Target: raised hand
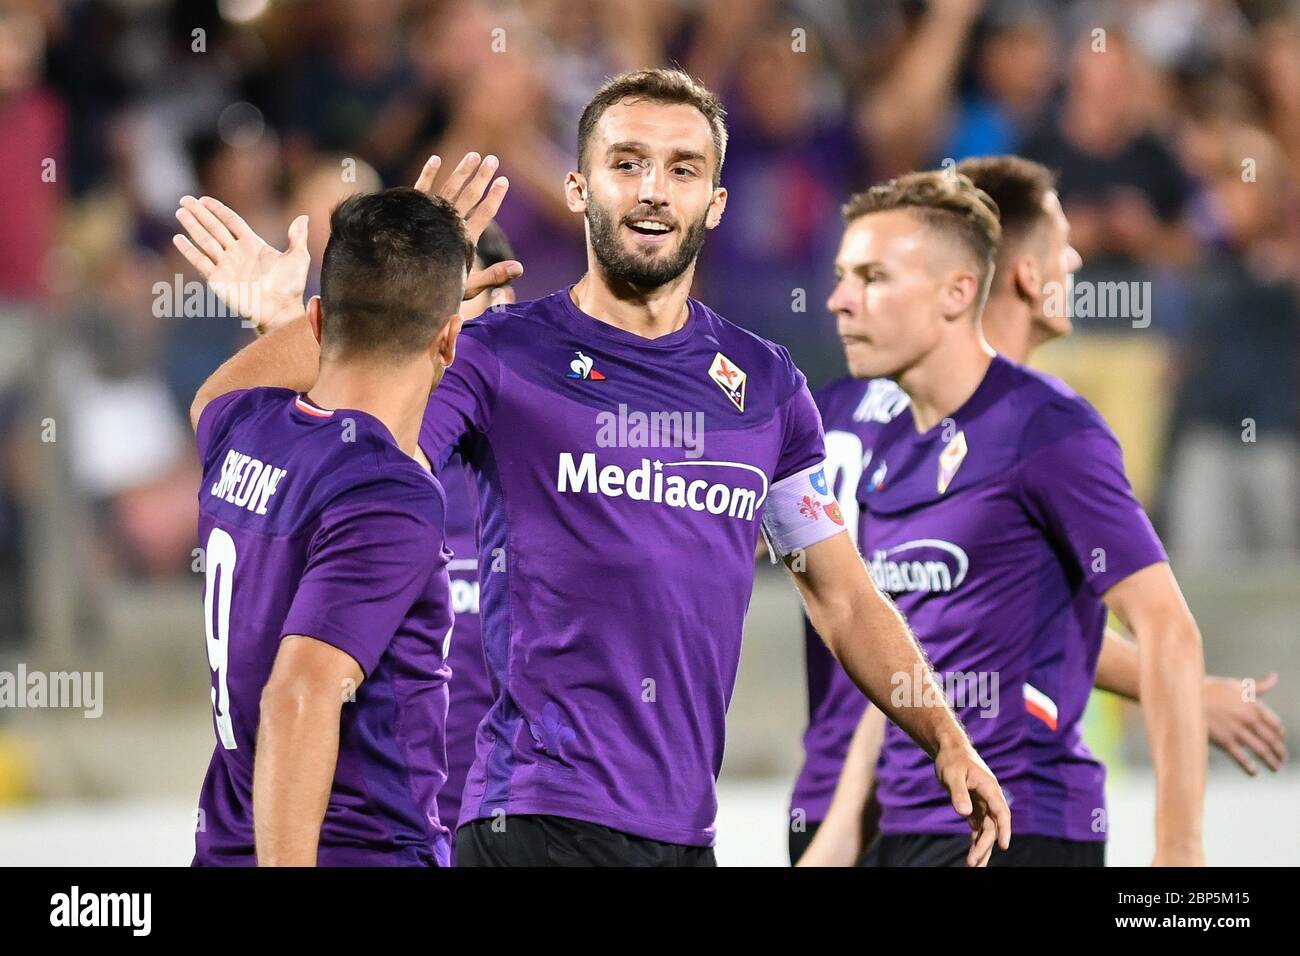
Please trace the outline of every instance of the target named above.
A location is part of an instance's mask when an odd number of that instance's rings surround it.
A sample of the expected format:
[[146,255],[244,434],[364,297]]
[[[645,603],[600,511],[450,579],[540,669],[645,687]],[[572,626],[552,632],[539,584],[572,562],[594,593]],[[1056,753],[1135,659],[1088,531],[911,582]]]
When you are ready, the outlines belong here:
[[[481,157],[476,151],[465,155],[440,186],[434,189],[442,163],[441,157],[434,155],[427,160],[414,187],[430,195],[439,197],[451,203],[464,220],[469,237],[475,244],[497,213],[509,189],[509,180],[503,176],[492,179],[500,164],[496,156]],[[483,269],[472,271],[466,280],[464,298],[471,299],[487,289],[503,285],[523,274],[523,265],[515,260],[506,260]]]
[[184,196],[175,215],[188,235],[173,236],[173,244],[206,281],[211,289],[229,309],[251,321],[261,333],[268,331],[304,313],[303,300],[310,260],[307,248],[308,217],[300,216],[293,220],[288,231],[288,247],[283,253],[269,245],[233,210],[213,198]]

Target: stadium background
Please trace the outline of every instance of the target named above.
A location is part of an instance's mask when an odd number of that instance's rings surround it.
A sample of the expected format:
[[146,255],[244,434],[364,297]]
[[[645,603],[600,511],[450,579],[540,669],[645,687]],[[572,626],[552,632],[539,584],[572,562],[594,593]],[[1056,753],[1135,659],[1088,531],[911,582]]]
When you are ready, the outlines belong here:
[[[1269,701],[1293,730],[1300,726],[1300,519],[1300,193],[1300,15],[1283,1],[1139,0],[1117,5],[1083,2],[776,0],[443,0],[0,1],[0,669],[103,671],[105,712],[95,721],[64,710],[0,710],[0,862],[187,862],[195,797],[212,746],[195,537],[197,465],[183,414],[197,385],[251,334],[198,300],[187,309],[157,293],[195,279],[169,245],[176,199],[185,192],[217,195],[276,243],[295,214],[309,212],[317,269],[329,208],[350,191],[411,182],[429,152],[454,159],[470,148],[498,153],[513,186],[500,220],[528,269],[517,289],[525,299],[572,281],[583,271],[581,223],[560,202],[580,108],[604,76],[625,68],[677,61],[721,93],[730,112],[727,218],[706,243],[695,293],[731,319],[789,347],[815,386],[842,372],[837,340],[824,309],[843,198],[880,177],[978,154],[1018,151],[1055,165],[1085,267],[1079,282],[1135,282],[1150,295],[1149,324],[1133,307],[1077,319],[1075,336],[1042,349],[1038,363],[1065,378],[1098,406],[1119,433],[1136,488],[1158,523],[1204,635],[1209,668],[1233,676],[1282,675]],[[773,568],[759,573],[734,705],[721,796],[720,861],[782,863],[786,801],[806,711],[796,596]],[[1213,753],[1206,827],[1210,863],[1300,862],[1300,777],[1293,771],[1252,781]],[[1111,762],[1111,862],[1149,861],[1152,788],[1139,711],[1096,694],[1088,718],[1089,741]]]

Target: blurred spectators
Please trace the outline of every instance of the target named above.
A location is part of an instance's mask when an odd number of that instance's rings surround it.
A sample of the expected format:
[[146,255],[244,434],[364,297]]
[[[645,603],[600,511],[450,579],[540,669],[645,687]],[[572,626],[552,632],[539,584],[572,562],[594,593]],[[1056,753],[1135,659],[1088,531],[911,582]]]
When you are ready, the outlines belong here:
[[[496,152],[513,186],[500,220],[526,267],[517,294],[531,298],[578,279],[585,267],[581,221],[564,206],[561,181],[574,161],[577,113],[605,75],[631,67],[680,62],[720,92],[730,112],[731,143],[722,180],[731,193],[723,224],[705,243],[696,292],[724,315],[788,346],[815,386],[843,372],[837,341],[823,311],[844,197],[877,178],[982,153],[1020,151],[1053,165],[1085,264],[1079,283],[1145,283],[1151,316],[1075,314],[1076,336],[1044,351],[1043,361],[1095,401],[1119,431],[1139,494],[1160,504],[1173,549],[1208,558],[1218,548],[1297,550],[1298,268],[1300,264],[1300,18],[1278,0],[1135,0],[1126,4],[1009,0],[444,0],[81,0],[0,0],[0,205],[0,332],[22,326],[12,303],[38,303],[69,425],[59,455],[96,517],[91,549],[105,568],[150,576],[185,572],[191,564],[194,464],[183,413],[197,384],[250,334],[212,308],[155,310],[155,284],[181,286],[196,279],[168,244],[178,195],[207,192],[238,208],[269,241],[281,243],[292,216],[309,213],[313,266],[318,270],[331,206],[350,192],[411,181],[431,151],[454,163],[466,149]],[[20,562],[14,487],[27,464],[13,384],[0,380],[0,570]],[[1243,419],[1255,421],[1255,442],[1242,442]]]
[[40,19],[19,6],[0,6],[0,131],[0,169],[6,171],[0,182],[0,276],[0,301],[38,303],[48,298],[46,263],[53,243],[56,221],[64,192],[59,168],[65,161],[65,114],[61,100],[42,78],[45,31]]

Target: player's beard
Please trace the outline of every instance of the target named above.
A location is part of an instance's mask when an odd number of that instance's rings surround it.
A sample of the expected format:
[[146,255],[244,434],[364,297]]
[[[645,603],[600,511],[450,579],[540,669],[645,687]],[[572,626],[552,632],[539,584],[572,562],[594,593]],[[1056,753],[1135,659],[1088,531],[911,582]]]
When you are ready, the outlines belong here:
[[629,220],[616,220],[607,207],[589,200],[587,214],[592,247],[597,261],[605,272],[615,280],[640,288],[656,288],[676,279],[688,268],[698,255],[705,237],[705,222],[707,211],[687,227],[675,252],[661,255],[641,254],[627,251],[621,244],[619,230],[624,221],[635,221],[636,216]]

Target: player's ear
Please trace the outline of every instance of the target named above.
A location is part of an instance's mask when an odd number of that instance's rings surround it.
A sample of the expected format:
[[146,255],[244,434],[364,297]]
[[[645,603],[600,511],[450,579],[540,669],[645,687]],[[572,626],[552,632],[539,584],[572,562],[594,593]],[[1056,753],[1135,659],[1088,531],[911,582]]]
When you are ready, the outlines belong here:
[[947,319],[955,319],[967,312],[978,297],[979,281],[974,271],[960,270],[950,274],[940,293],[940,302],[943,316]]
[[581,172],[574,170],[567,174],[564,183],[565,200],[568,207],[573,213],[585,213],[587,209],[588,197],[588,184],[585,177]]
[[1012,289],[1017,298],[1032,305],[1037,303],[1044,292],[1042,280],[1042,274],[1036,259],[1030,255],[1022,255],[1015,260],[1010,278]]
[[464,321],[458,313],[453,313],[436,335],[432,348],[434,352],[435,364],[444,368],[450,366],[454,362],[456,341]]
[[309,323],[314,337],[319,346],[321,342],[322,320],[323,316],[320,295],[313,295],[308,301],[306,310]]
[[719,223],[725,210],[728,194],[726,188],[719,187],[714,189],[706,215],[705,226],[710,230],[716,228]]

